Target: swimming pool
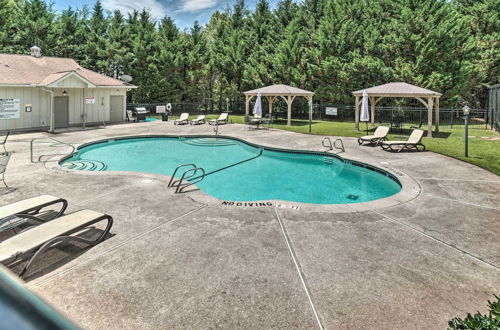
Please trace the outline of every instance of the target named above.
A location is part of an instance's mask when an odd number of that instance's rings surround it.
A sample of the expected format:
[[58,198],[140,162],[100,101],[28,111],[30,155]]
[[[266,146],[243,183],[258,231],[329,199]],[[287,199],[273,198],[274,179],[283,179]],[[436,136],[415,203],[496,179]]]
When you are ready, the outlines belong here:
[[[81,146],[75,154],[61,161],[60,165],[70,169],[102,171],[131,171],[170,175],[179,164],[193,163],[205,170],[207,176],[195,185],[206,193],[221,200],[240,202],[246,201],[279,200],[317,204],[345,204],[366,202],[391,196],[401,191],[401,186],[396,178],[382,170],[360,163],[347,161],[334,155],[265,148],[230,138],[200,137],[132,137],[134,138],[112,139]],[[178,171],[177,177],[182,176],[182,171]]]

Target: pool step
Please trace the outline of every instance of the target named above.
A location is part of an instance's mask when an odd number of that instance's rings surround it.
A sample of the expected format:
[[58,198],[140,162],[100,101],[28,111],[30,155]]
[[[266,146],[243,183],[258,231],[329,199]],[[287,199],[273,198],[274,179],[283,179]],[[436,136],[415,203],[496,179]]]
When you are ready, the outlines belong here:
[[325,157],[327,156],[323,157],[323,162],[326,164],[333,164],[334,162],[334,161],[333,157]]
[[71,161],[61,164],[62,167],[73,170],[94,171],[104,171],[107,169],[107,165],[99,161],[91,160],[74,160],[76,161]]
[[233,141],[226,139],[205,138],[197,138],[195,139],[186,139],[184,142],[191,145],[200,146],[227,146],[234,145],[238,144]]

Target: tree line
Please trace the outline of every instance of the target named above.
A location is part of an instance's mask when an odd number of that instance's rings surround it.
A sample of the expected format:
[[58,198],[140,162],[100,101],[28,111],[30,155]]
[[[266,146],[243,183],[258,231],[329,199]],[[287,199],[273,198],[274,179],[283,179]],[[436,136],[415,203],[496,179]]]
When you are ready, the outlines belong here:
[[282,0],[272,9],[267,0],[259,0],[254,10],[249,10],[244,0],[237,0],[230,9],[215,12],[205,27],[196,22],[188,29],[180,30],[168,15],[157,22],[147,9],[123,14],[119,11],[107,12],[98,0],[92,8],[68,8],[56,14],[51,3],[40,0],[0,0],[0,52],[26,54],[35,43],[42,49],[43,55],[73,58],[86,68],[114,77],[126,74],[133,77],[133,83],[140,87],[130,92],[130,102],[200,102],[210,109],[225,108],[227,97],[233,102],[243,102],[243,91],[277,83],[287,84],[316,92],[315,102],[353,104],[352,91],[392,81],[403,81],[443,93],[441,104],[454,107],[466,103],[477,107],[484,107],[485,88],[500,83],[500,0],[304,0],[300,2]]

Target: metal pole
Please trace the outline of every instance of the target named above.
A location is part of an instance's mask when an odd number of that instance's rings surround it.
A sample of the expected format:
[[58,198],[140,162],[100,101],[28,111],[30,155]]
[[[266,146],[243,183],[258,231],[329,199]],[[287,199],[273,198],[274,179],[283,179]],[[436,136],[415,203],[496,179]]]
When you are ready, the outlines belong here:
[[465,157],[468,157],[468,122],[469,114],[465,115]]
[[311,134],[312,116],[312,100],[313,99],[309,100],[309,134]]

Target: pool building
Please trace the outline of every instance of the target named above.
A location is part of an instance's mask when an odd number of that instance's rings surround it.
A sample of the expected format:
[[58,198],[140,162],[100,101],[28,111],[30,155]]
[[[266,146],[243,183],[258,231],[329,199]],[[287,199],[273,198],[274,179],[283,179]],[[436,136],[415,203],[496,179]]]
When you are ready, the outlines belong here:
[[74,60],[69,58],[49,57],[43,56],[40,48],[33,46],[31,50],[31,55],[0,54],[0,130],[36,130],[47,129],[51,131],[61,128],[106,122],[121,122],[125,119],[126,93],[135,86],[90,70],[83,68]]

